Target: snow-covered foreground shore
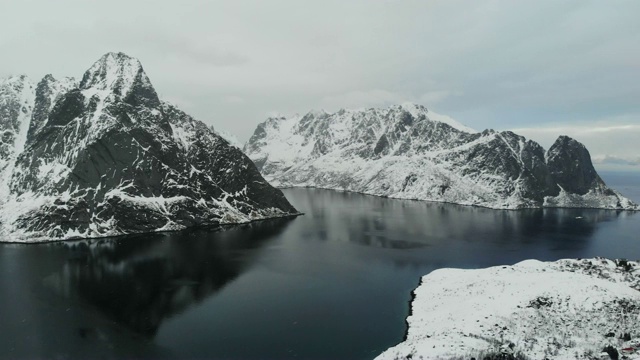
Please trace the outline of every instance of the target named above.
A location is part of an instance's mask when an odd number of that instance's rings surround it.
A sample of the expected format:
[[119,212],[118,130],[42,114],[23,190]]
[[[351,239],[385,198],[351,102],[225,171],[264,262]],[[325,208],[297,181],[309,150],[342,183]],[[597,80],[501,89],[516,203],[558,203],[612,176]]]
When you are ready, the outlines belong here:
[[468,359],[489,354],[512,351],[530,359],[600,359],[604,348],[611,345],[619,352],[620,358],[640,359],[640,341],[640,269],[637,262],[597,258],[578,260],[561,260],[554,262],[524,261],[512,266],[500,266],[477,270],[439,269],[423,277],[420,285],[414,292],[410,315],[407,319],[408,331],[405,341],[381,354],[377,359]]

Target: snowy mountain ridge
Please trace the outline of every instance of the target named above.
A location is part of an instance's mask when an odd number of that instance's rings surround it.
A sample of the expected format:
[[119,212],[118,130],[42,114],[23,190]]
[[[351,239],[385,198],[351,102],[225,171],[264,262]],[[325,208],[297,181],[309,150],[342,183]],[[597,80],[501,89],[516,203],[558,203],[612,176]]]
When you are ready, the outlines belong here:
[[151,88],[151,84],[149,79],[143,71],[141,63],[137,59],[125,56],[115,53],[107,53],[91,66],[85,73],[80,84],[80,88],[85,90],[92,89],[95,91],[107,91],[123,98],[130,94],[134,85],[139,85],[144,87]]
[[59,81],[48,75],[36,85],[23,76],[3,81],[0,86],[0,126],[4,132],[0,149],[0,241],[35,241],[108,236],[139,232],[173,230],[193,226],[248,222],[252,220],[298,214],[281,193],[267,184],[248,158],[201,122],[192,118],[172,105],[161,101],[138,60],[121,53],[107,53],[86,71],[79,84],[69,77]]
[[436,201],[503,209],[542,207],[586,207],[637,210],[638,206],[607,186],[593,169],[589,153],[583,144],[562,135],[547,152],[538,144],[512,132],[488,130],[479,133],[446,116],[433,113],[422,105],[404,104],[379,109],[341,110],[332,114],[321,111],[293,117],[273,117],[258,125],[253,135],[244,147],[245,152],[254,162],[265,178],[275,186],[282,187],[300,186],[343,190],[396,198]]
[[448,125],[455,129],[463,132],[472,133],[477,133],[477,131],[446,115],[440,114],[435,112],[431,110],[427,110],[424,106],[408,102],[406,102],[401,105],[404,110],[410,113],[414,118],[418,118],[422,115],[428,115],[429,120],[440,122]]

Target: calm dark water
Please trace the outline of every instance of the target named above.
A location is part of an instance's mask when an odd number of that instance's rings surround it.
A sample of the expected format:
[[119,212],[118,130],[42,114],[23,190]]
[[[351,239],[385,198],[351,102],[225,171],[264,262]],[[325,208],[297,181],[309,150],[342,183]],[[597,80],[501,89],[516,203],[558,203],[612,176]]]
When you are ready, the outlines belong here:
[[[122,358],[371,358],[403,338],[410,294],[422,275],[440,267],[479,267],[514,263],[531,257],[543,260],[598,256],[640,259],[640,213],[591,210],[554,210],[500,211],[451,205],[386,199],[356,194],[310,189],[288,189],[284,194],[306,215],[293,219],[261,222],[224,231],[199,230],[101,240],[35,245],[0,245],[0,358]],[[628,188],[636,192],[640,183],[629,182]],[[615,186],[615,179],[604,177],[608,183]]]

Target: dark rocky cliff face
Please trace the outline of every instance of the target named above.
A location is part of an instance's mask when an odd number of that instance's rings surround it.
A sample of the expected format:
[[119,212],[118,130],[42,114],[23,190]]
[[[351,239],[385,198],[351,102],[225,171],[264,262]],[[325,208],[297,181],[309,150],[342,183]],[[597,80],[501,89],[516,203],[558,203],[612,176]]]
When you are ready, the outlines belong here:
[[90,237],[162,230],[172,230],[195,226],[237,223],[266,218],[291,215],[297,213],[280,192],[265,181],[251,161],[238,149],[230,145],[208,127],[169,104],[161,102],[138,61],[121,53],[111,53],[104,56],[85,73],[78,87],[57,84],[52,77],[46,77],[39,83],[35,93],[35,110],[32,115],[25,149],[14,158],[7,183],[8,191],[3,195],[4,211],[14,206],[21,211],[0,217],[5,238],[15,237],[24,240],[62,239],[77,237]]
[[244,149],[266,179],[276,186],[307,186],[354,191],[390,197],[449,202],[503,209],[539,207],[586,207],[624,209],[638,209],[637,205],[607,187],[597,174],[585,147],[575,140],[562,135],[547,152],[538,144],[512,132],[487,130],[479,133],[469,129],[451,119],[432,113],[422,106],[408,104],[384,109],[342,110],[333,114],[315,112],[292,118],[272,118],[259,125]]
[[35,92],[34,108],[32,113],[27,136],[27,141],[28,143],[32,142],[36,132],[40,131],[47,121],[50,116],[49,115],[53,107],[59,99],[76,86],[75,80],[71,78],[66,78],[60,81],[56,80],[52,75],[46,75],[37,85]]
[[583,195],[593,188],[604,186],[604,182],[599,176],[593,166],[589,152],[584,145],[573,139],[567,136],[560,136],[550,148],[547,157],[547,163],[553,180],[567,192]]

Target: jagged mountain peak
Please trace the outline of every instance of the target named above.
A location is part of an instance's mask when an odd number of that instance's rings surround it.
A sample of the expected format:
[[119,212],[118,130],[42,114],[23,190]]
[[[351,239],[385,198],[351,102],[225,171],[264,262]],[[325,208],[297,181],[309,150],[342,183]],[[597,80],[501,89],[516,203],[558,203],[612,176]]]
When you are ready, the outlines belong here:
[[392,108],[396,108],[411,113],[414,118],[418,118],[422,115],[426,116],[429,120],[438,122],[446,124],[458,130],[468,133],[476,133],[477,131],[446,115],[443,115],[435,112],[422,105],[409,102],[405,102],[404,104],[392,106]]
[[35,89],[35,99],[27,136],[27,141],[32,140],[35,135],[44,127],[48,120],[50,113],[57,101],[61,99],[67,92],[77,87],[77,83],[75,79],[70,77],[64,77],[60,79],[56,79],[53,75],[47,74],[37,85]]
[[539,144],[509,131],[486,130],[479,133],[446,116],[437,114],[420,105],[402,104],[384,108],[340,111],[326,117],[293,117],[283,122],[267,121],[259,125],[244,149],[268,181],[281,187],[306,186],[345,190],[398,198],[440,201],[505,209],[536,207],[585,207],[636,210],[638,206],[606,186],[593,167],[588,151],[582,144],[566,136],[560,137],[547,153]]
[[41,81],[42,82],[54,82],[56,81],[55,77],[51,74],[46,74]]
[[310,111],[303,117],[322,117],[328,115],[330,115],[330,113],[329,113],[323,109],[315,110],[315,109]]
[[592,168],[591,162],[590,155],[588,151],[584,145],[580,142],[566,135],[560,135],[551,146],[548,150],[546,154],[546,160],[548,161],[558,157],[567,153],[567,152],[580,153],[580,155],[588,157],[588,163]]
[[63,90],[67,91],[78,86],[76,79],[72,77],[64,77],[57,79],[51,74],[46,74],[36,85],[36,94],[44,92],[59,92]]
[[175,107],[160,101],[139,61],[122,53],[107,53],[86,71],[80,83],[67,77],[59,80],[48,74],[36,85],[30,83],[18,92],[11,86],[0,86],[0,192],[0,241],[34,241],[83,237],[99,237],[141,232],[173,230],[189,227],[245,222],[265,218],[296,215],[296,211],[281,193],[266,183],[252,163],[238,148],[231,146],[212,130]]
[[80,89],[85,89],[91,87],[101,87],[106,90],[114,81],[123,80],[132,83],[141,71],[144,75],[143,67],[139,60],[120,52],[116,53],[110,52],[104,55],[91,66],[85,73],[80,84]]
[[158,106],[160,102],[154,89],[139,60],[121,52],[111,52],[104,55],[97,61],[85,72],[79,85],[79,88],[84,91],[85,97],[91,97],[97,94],[102,98],[112,94],[117,96],[118,98],[135,106],[142,104],[150,106]]
[[582,143],[566,135],[561,135],[549,149],[546,154],[546,161],[549,167],[551,174],[562,189],[568,192],[583,195],[587,193],[594,188],[604,188],[605,184],[597,173],[592,163],[590,153]]
[[0,168],[4,166],[4,161],[12,156],[21,152],[24,147],[26,139],[28,127],[28,121],[31,116],[33,108],[33,101],[35,94],[35,86],[28,76],[24,75],[16,75],[0,80],[0,132],[3,134],[0,140]]
[[400,108],[410,112],[413,111],[421,111],[428,112],[427,108],[423,105],[417,104],[410,102],[404,102],[403,104],[391,106],[393,107]]
[[51,74],[47,74],[42,78],[38,84],[44,84],[65,83],[75,83],[76,80],[72,77],[63,77],[58,79]]
[[23,74],[17,75],[11,75],[4,78],[0,78],[0,88],[6,89],[7,91],[10,89],[14,91],[21,91],[25,85],[32,85],[32,81],[28,76]]
[[565,135],[560,135],[556,140],[552,146],[552,147],[557,146],[561,146],[561,145],[565,146],[570,145],[574,145],[582,147],[584,147],[584,145],[578,141],[569,136]]
[[426,106],[410,102],[406,102],[401,104],[397,104],[384,108],[350,109],[341,109],[334,113],[330,113],[323,110],[315,110],[306,114],[303,118],[325,118],[331,116],[343,117],[364,116],[371,116],[377,114],[382,116],[387,115],[393,115],[386,118],[393,121],[397,120],[398,116],[401,118],[407,113],[411,115],[414,120],[423,119],[435,122],[446,124],[457,130],[468,133],[476,133],[477,131],[448,116],[440,114],[428,109]]
[[24,81],[29,79],[29,77],[25,74],[14,74],[16,75],[11,75],[0,78],[0,83],[4,83],[20,81]]

